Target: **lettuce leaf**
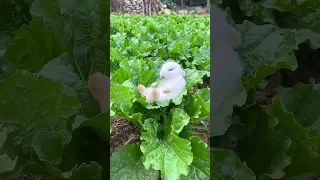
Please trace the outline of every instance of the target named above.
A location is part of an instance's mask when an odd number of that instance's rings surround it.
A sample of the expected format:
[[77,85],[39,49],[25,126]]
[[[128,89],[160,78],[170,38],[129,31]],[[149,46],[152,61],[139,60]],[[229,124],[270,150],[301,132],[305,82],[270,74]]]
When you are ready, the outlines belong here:
[[145,168],[142,162],[143,160],[143,155],[138,145],[136,144],[129,144],[120,147],[115,151],[111,157],[110,163],[111,167],[111,173],[110,171],[111,180],[115,180],[117,179],[121,180],[136,179],[146,180],[157,179],[159,174],[158,171],[156,171],[152,169],[145,169]]
[[192,163],[190,167],[189,174],[186,176],[181,176],[181,179],[183,180],[187,180],[202,179],[200,180],[210,179],[210,152],[208,148],[207,144],[206,144],[200,140],[200,138],[196,136],[194,136],[190,138],[190,139],[192,147],[192,152],[194,156]]
[[140,138],[143,141],[140,147],[145,157],[145,159],[143,163],[148,170],[151,167],[156,170],[161,170],[161,177],[164,179],[179,179],[181,174],[187,175],[189,171],[189,166],[193,160],[193,154],[191,150],[191,143],[189,140],[181,138],[178,135],[182,130],[183,127],[188,124],[189,118],[187,114],[181,109],[172,109],[170,116],[165,119],[165,130],[163,139],[158,137],[159,128],[160,124],[152,119],[149,119],[145,121],[143,126],[145,131],[142,134]]
[[141,144],[141,150],[145,156],[145,160],[143,163],[147,170],[151,167],[156,170],[160,170],[162,179],[166,180],[170,179],[174,180],[178,180],[181,174],[186,175],[188,174],[189,166],[192,163],[193,157],[191,150],[191,144],[189,140],[183,139],[172,133],[168,135],[166,139],[162,141],[152,136],[148,133],[142,133],[141,139],[145,141]]
[[7,130],[7,137],[2,147],[2,151],[9,153],[8,155],[13,158],[18,158],[17,166],[25,166],[34,164],[33,160],[24,159],[33,152],[32,148],[37,153],[40,160],[49,162],[55,165],[59,164],[61,160],[62,150],[65,145],[71,141],[71,133],[69,128],[68,130],[68,118],[76,113],[80,106],[79,100],[73,97],[69,97],[63,93],[63,84],[47,79],[41,80],[36,78],[30,73],[24,70],[23,70],[6,79],[0,84],[2,91],[0,92],[1,100],[1,124],[2,130]]
[[254,174],[248,167],[245,163],[241,162],[241,161],[233,151],[224,149],[216,148],[212,149],[211,150],[211,163],[213,167],[211,170],[211,177],[212,179],[221,180],[233,178],[236,179],[242,179],[255,180],[256,178]]

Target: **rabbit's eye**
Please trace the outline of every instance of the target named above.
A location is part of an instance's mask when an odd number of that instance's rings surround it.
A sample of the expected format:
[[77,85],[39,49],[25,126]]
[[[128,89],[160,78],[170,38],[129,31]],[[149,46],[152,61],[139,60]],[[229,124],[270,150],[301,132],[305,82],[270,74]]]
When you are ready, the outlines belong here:
[[168,70],[171,71],[175,68],[171,68],[171,69]]

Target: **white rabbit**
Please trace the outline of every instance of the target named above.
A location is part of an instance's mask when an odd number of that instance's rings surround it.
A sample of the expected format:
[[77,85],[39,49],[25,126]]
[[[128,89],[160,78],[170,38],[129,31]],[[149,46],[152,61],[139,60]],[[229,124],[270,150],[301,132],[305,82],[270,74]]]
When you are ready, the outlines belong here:
[[212,95],[210,106],[213,107],[213,112],[221,105],[236,88],[239,80],[243,72],[243,67],[242,63],[234,49],[240,48],[241,42],[241,36],[233,26],[229,24],[227,20],[226,15],[221,9],[212,4],[210,8],[211,12],[210,16],[211,16],[214,26],[210,26],[210,33],[212,38],[210,42],[210,51],[211,59],[210,69],[211,73],[210,78],[210,85],[211,87],[210,92]]
[[151,87],[146,88],[146,87],[142,85],[138,85],[138,88],[137,88],[141,95],[146,97],[146,101],[149,103],[153,103],[155,101],[159,102],[174,99],[180,95],[183,91],[185,89],[186,83],[186,82],[184,78],[185,76],[185,72],[183,71],[181,66],[177,63],[171,61],[162,65],[162,67],[160,73],[160,80],[161,78],[157,88],[155,83],[152,84]]

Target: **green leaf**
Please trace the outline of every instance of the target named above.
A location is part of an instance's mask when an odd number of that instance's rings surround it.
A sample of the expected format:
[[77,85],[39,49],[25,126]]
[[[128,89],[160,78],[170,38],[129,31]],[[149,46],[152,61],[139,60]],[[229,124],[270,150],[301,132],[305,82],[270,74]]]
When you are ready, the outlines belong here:
[[210,88],[201,88],[203,89],[198,89],[193,96],[187,98],[189,99],[186,99],[184,107],[185,110],[191,118],[192,120],[192,122],[197,122],[202,120],[206,118],[209,118],[210,114]]
[[[299,43],[307,42],[308,39],[311,42],[310,45],[312,49],[316,49],[320,47],[320,40],[319,36],[320,32],[318,29],[318,31],[313,29],[300,29],[295,32],[295,38],[297,42],[297,43],[301,44]],[[314,23],[316,24],[320,24],[320,19],[319,22]]]
[[296,58],[292,50],[298,49],[298,44],[295,40],[294,33],[289,31],[284,30],[270,24],[258,26],[246,20],[242,25],[238,25],[238,29],[242,35],[242,41],[248,43],[243,43],[238,52],[240,57],[243,61],[245,69],[245,74],[246,78],[244,81],[244,86],[249,89],[258,85],[258,83],[277,70],[281,69],[279,68],[286,69],[295,70],[297,66]]
[[194,156],[189,172],[187,176],[182,176],[181,179],[184,180],[192,180],[196,179],[201,180],[206,180],[210,179],[210,154],[209,150],[207,146],[204,142],[201,141],[199,137],[194,136],[190,138],[192,148],[192,152]]
[[140,147],[145,157],[145,159],[143,163],[146,169],[148,169],[151,167],[156,170],[161,170],[161,178],[165,180],[178,180],[181,174],[186,175],[188,174],[190,164],[191,164],[193,159],[193,155],[191,149],[191,145],[190,141],[181,138],[173,134],[169,134],[165,140],[161,140],[157,139],[147,132],[143,132],[140,138],[143,141]]
[[[49,159],[57,163],[61,157],[57,157],[64,144],[70,142],[71,138],[70,130],[67,127],[69,117],[75,114],[80,107],[80,103],[78,99],[66,96],[63,92],[63,84],[47,79],[40,80],[35,78],[32,74],[26,71],[19,71],[12,76],[7,78],[0,83],[0,119],[1,121],[0,126],[7,128],[7,138],[1,151],[9,153],[10,156],[18,156],[18,163],[35,163],[28,159],[22,160],[25,154],[31,155],[33,141],[37,144],[48,143],[43,145],[54,147],[57,154],[49,154],[53,149],[47,149],[37,148],[38,152],[41,153],[41,157],[45,158],[49,155]],[[49,136],[39,137],[36,134],[40,135],[46,132],[54,133]],[[48,138],[52,136],[54,142],[48,142]],[[60,138],[60,142],[56,141]]]
[[128,120],[130,121],[138,127],[141,128],[141,125],[139,121],[143,118],[143,114],[139,113],[135,113],[131,115],[128,115],[124,114],[124,117]]
[[[320,84],[315,85],[311,85],[299,83],[298,83],[291,88],[280,88],[278,91],[282,98],[283,107],[285,111],[293,113],[295,119],[300,125],[304,127],[308,127],[315,126],[317,121],[319,121],[320,114],[319,107],[320,99],[317,97],[320,97]],[[318,130],[320,127],[317,127]]]
[[[262,111],[256,107],[252,107],[252,109],[247,110],[241,113],[239,118],[241,122],[247,128],[255,124],[255,128],[244,129],[245,136],[239,140],[238,144],[237,153],[248,165],[255,173],[261,179],[279,179],[285,176],[284,169],[291,164],[291,159],[289,149],[291,145],[292,141],[285,134],[274,129],[278,122],[264,111]],[[252,148],[246,148],[250,146]]]
[[[98,72],[100,72],[106,75],[109,75],[110,73],[110,64],[109,57],[110,59],[110,54],[106,48],[106,47],[110,46],[109,43],[110,41],[108,32],[105,32],[105,36],[99,39],[95,42],[93,47],[92,50],[94,52],[90,68],[91,73]],[[103,21],[105,20],[102,16]],[[104,24],[101,26],[105,26]],[[104,0],[105,3],[106,0]]]
[[241,10],[245,13],[245,15],[253,18],[253,22],[259,24],[264,24],[265,22],[276,25],[277,24],[275,16],[272,9],[267,8],[263,6],[263,4],[265,1],[266,0],[261,1],[247,0],[238,0]]
[[53,59],[43,66],[37,75],[41,77],[45,77],[60,82],[64,84],[64,92],[70,95],[78,98],[81,102],[81,109],[84,114],[88,117],[92,117],[98,113],[98,106],[93,106],[92,104],[97,102],[92,98],[91,92],[88,89],[85,81],[81,80],[79,76],[75,71],[71,64],[73,60],[72,56],[68,53],[64,53],[59,56]]
[[118,148],[113,154],[111,157],[110,164],[111,170],[110,174],[111,180],[135,180],[139,179],[144,180],[148,180],[157,179],[159,174],[158,171],[156,171],[152,169],[145,169],[145,168],[142,162],[143,162],[143,155],[139,148],[139,145],[135,144],[129,144]]
[[[109,15],[103,11],[105,11],[99,6],[106,4],[106,0],[97,0],[93,1],[60,1],[60,10],[63,16],[67,16],[71,19],[74,30],[74,40],[73,53],[77,63],[79,66],[83,76],[85,78],[95,71],[93,69],[101,70],[103,69],[102,73],[106,73],[107,69],[107,62],[108,56],[107,50],[105,46],[108,41],[106,36],[107,30],[107,19]],[[103,67],[101,67],[101,63],[103,63]]]
[[[319,28],[320,19],[318,13],[320,5],[318,1],[311,0],[297,1],[286,1],[286,2],[279,0],[267,0],[256,2],[249,0],[241,1],[239,0],[240,6],[241,8],[247,15],[252,16],[252,13],[254,13],[254,19],[260,19],[261,23],[263,18],[265,20],[262,22],[269,22],[280,27],[294,30],[296,42],[299,44],[308,40],[311,42],[311,47],[314,49],[320,47]],[[275,10],[278,13],[274,13]]]
[[36,72],[40,70],[44,64],[45,64],[62,53],[68,51],[70,48],[68,44],[52,29],[45,26],[41,18],[35,18],[27,25],[22,25],[16,33],[7,48],[4,54],[4,71],[8,74],[14,74],[16,69],[24,69],[30,71]]
[[35,135],[32,140],[31,145],[41,161],[47,161],[52,163],[52,165],[56,166],[60,164],[61,158],[63,154],[63,148],[65,145],[64,143],[61,135],[57,133],[48,131],[42,131]]
[[0,164],[2,168],[1,167],[0,174],[7,172],[9,172],[13,171],[16,165],[18,159],[17,155],[14,159],[12,159],[6,154],[1,154],[0,157]]
[[80,2],[76,1],[59,1],[35,0],[31,8],[31,12],[33,16],[39,16],[43,18],[46,25],[52,28],[65,40],[72,43],[72,50],[75,61],[75,65],[82,80],[86,80],[88,76],[97,71],[98,71],[104,74],[108,74],[109,65],[107,60],[109,55],[105,47],[109,40],[106,35],[107,33],[107,20],[108,14],[100,6],[107,4],[107,0],[83,1]]
[[42,76],[65,84],[71,87],[74,87],[81,81],[78,74],[74,72],[74,69],[71,64],[72,60],[72,56],[66,53],[64,53],[54,58],[42,67],[38,74],[40,76]]
[[0,148],[1,150],[7,138],[8,132],[7,128],[3,127],[5,128],[1,128],[0,135]]
[[[99,171],[101,170],[102,179],[104,179],[108,176],[109,172],[109,162],[105,160],[109,158],[110,154],[107,153],[110,147],[109,144],[109,140],[105,140],[93,127],[86,127],[78,128],[72,132],[72,138],[71,142],[67,144],[63,151],[64,153],[63,158],[59,166],[55,166],[59,171],[64,172],[70,172],[76,165],[78,166],[84,163],[94,162],[102,166],[97,170]],[[47,172],[47,170],[44,171]]]
[[184,109],[185,110],[192,120],[193,121],[195,121],[193,120],[199,118],[199,116],[201,113],[201,107],[197,101],[197,100],[194,96],[190,96],[186,98],[186,103],[185,101],[186,106],[185,104]]
[[208,71],[209,73],[210,71],[210,47],[205,46],[201,46],[198,51],[197,49],[194,53],[195,58],[193,62],[192,62],[193,64],[204,68],[204,70]]
[[230,94],[219,107],[214,107],[214,109],[210,118],[212,126],[211,127],[211,137],[223,135],[231,124],[231,117],[233,113],[233,108],[234,106],[238,106],[240,107],[244,105],[246,101],[247,97],[247,95],[246,91],[243,86],[239,83],[238,82],[238,86],[232,90]]
[[296,41],[299,43],[305,42],[307,40],[311,41],[310,42],[311,48],[316,49],[320,46],[319,40],[320,41],[319,35],[320,31],[318,27],[319,27],[320,19],[318,13],[319,12],[308,12],[306,13],[292,13],[287,15],[283,15],[283,16],[280,20],[284,27],[291,29],[296,29],[296,31],[294,31]]
[[[189,120],[188,115],[181,109],[175,109],[171,111],[172,115],[165,119],[165,126],[170,126],[170,128],[165,135],[164,139],[159,139],[158,136],[160,129],[161,125],[153,119],[148,119],[143,122],[143,129],[145,130],[141,135],[140,139],[143,141],[141,144],[140,148],[144,155],[144,161],[143,163],[147,170],[151,167],[156,170],[160,170],[162,179],[179,179],[181,174],[187,175],[189,170],[189,166],[192,162],[193,156],[191,149],[191,144],[189,140],[183,139],[177,136],[175,132],[180,132],[181,130]],[[179,116],[182,119],[178,119]]]
[[134,84],[135,88],[140,84],[147,86],[151,85],[151,83],[155,82],[157,77],[156,74],[156,70],[158,73],[159,69],[154,69],[154,67],[152,63],[148,63],[145,61],[136,59],[132,60],[131,60],[123,59],[120,64],[120,68],[116,70],[112,76],[112,77],[111,81],[115,83],[122,84],[127,80],[130,79],[133,84]]
[[319,152],[320,152],[319,143],[320,137],[319,133],[316,135],[311,137],[307,137],[307,133],[303,127],[296,121],[294,116],[291,112],[287,112],[282,108],[283,104],[281,96],[277,95],[276,94],[273,104],[269,105],[266,110],[268,114],[269,114],[278,121],[278,123],[273,130],[282,132],[289,138],[290,138],[292,142],[290,147],[291,163],[285,170],[286,176],[283,178],[291,178],[300,176],[304,174],[319,172],[320,159]]
[[116,84],[112,84],[110,88],[110,102],[112,103],[112,107],[114,111],[119,112],[121,112],[125,114],[129,114],[130,110],[130,109],[132,106],[132,102],[135,97],[135,92],[131,92],[133,91],[129,88],[125,86]]
[[65,25],[61,16],[61,14],[59,6],[59,1],[55,0],[34,0],[30,8],[30,14],[31,12],[32,16],[41,17],[45,23],[45,24],[49,24],[55,31],[56,32],[62,35],[65,27],[64,28]]
[[2,24],[2,28],[0,30],[0,51],[6,48],[11,39],[14,35],[14,34],[21,25],[26,23],[26,24],[31,20],[31,16],[29,11],[28,10],[30,7],[31,2],[29,1],[2,1],[1,7],[0,10],[2,15],[0,18],[0,23]]
[[60,170],[54,167],[49,163],[47,163],[45,164],[46,168],[49,173],[54,179],[61,180],[65,179],[70,180],[86,179],[91,180],[101,180],[101,167],[98,163],[94,162],[90,162],[89,164],[83,163],[78,166],[76,166],[71,170],[67,172],[63,172]]
[[194,95],[194,97],[198,103],[197,106],[200,106],[200,112],[199,116],[201,119],[202,120],[204,118],[208,118],[210,115],[210,88],[201,88],[203,89],[198,89]]
[[205,75],[209,77],[210,75],[210,73],[206,71],[202,71],[195,69],[185,69],[186,75],[185,80],[186,78],[187,86],[186,84],[186,89],[189,90],[194,86],[198,84],[202,84],[203,82],[203,78]]
[[178,108],[173,108],[175,109],[172,109],[170,113],[171,113],[171,131],[173,133],[179,134],[182,130],[189,122],[190,118],[188,114],[182,109]]
[[151,118],[147,118],[149,119],[145,119],[142,124],[143,130],[147,131],[151,136],[156,137],[157,137],[157,134],[159,131],[160,124],[158,122]]
[[93,117],[88,119],[81,117],[76,118],[76,120],[74,121],[72,130],[74,131],[79,128],[86,127],[91,127],[96,130],[100,133],[102,138],[107,140],[110,132],[107,127],[110,126],[111,128],[109,121],[110,123],[110,118],[108,115],[108,111],[101,113]]
[[211,172],[211,177],[214,179],[221,180],[233,178],[234,179],[236,179],[257,180],[253,172],[249,169],[245,163],[241,162],[241,161],[233,151],[218,148],[210,149],[211,153],[211,162],[213,166],[213,168]]

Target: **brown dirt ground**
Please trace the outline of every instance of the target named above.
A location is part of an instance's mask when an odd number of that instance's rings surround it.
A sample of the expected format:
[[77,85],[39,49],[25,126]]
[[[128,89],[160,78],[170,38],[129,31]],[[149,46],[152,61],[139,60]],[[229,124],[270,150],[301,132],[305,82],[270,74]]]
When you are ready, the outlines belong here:
[[140,131],[138,127],[136,126],[131,122],[125,119],[121,118],[117,118],[111,121],[112,130],[112,132],[110,135],[110,157],[114,151],[119,147],[125,144],[130,143],[134,143],[139,142],[140,138]]
[[196,129],[195,134],[199,136],[201,140],[205,142],[208,146],[209,148],[210,146],[210,119],[206,119],[204,122],[208,128],[208,130],[197,130]]

